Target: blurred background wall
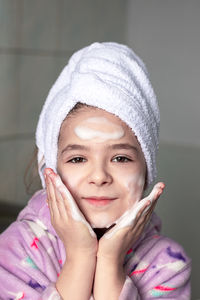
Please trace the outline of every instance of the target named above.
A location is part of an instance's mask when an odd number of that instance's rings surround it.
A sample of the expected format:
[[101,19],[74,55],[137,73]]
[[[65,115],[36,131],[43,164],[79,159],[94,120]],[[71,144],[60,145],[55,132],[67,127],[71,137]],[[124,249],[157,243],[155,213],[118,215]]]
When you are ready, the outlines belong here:
[[163,233],[180,242],[193,260],[192,287],[194,300],[200,299],[200,294],[198,273],[200,246],[200,224],[199,220],[200,208],[199,186],[200,176],[200,102],[199,98],[200,70],[200,2],[196,0],[170,0],[166,1],[156,0],[42,0],[0,0],[0,209],[2,229],[15,217],[16,212],[25,205],[29,197],[26,193],[23,180],[25,169],[32,156],[34,145],[34,134],[40,110],[51,86],[73,52],[95,41],[114,41],[128,44],[145,62],[150,73],[150,77],[156,92],[160,107],[161,115],[160,151],[158,157],[158,179],[166,182],[166,189],[157,206],[157,211],[163,220]]

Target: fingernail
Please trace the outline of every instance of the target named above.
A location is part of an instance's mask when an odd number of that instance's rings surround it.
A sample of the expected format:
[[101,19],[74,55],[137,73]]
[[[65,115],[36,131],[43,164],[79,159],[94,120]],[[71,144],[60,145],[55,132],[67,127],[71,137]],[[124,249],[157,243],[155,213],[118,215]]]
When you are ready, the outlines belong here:
[[53,172],[49,172],[48,176],[51,181],[55,178],[55,176]]
[[166,185],[164,185],[166,184],[162,182],[162,188],[165,188]]
[[47,175],[51,175],[53,172],[53,170],[49,168],[47,168],[46,167],[45,172]]

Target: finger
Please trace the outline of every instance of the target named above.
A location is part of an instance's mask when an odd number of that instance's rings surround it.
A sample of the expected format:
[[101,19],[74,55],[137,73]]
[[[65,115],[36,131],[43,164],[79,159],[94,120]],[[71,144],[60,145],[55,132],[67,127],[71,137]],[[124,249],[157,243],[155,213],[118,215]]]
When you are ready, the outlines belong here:
[[165,187],[165,184],[162,182],[160,182],[156,184],[153,188],[151,192],[145,199],[150,200],[152,202],[157,199],[159,198],[163,191]]
[[68,213],[72,216],[72,213],[74,217],[76,214],[76,218],[80,219],[80,216],[85,222],[86,220],[84,216],[80,210],[76,202],[72,196],[70,192],[67,188],[63,183],[59,175],[57,175],[56,183],[59,191],[62,196],[64,200],[64,204]]
[[146,214],[149,210],[149,208],[151,204],[151,202],[149,201],[146,203],[145,204],[139,212],[136,217],[133,228],[137,226],[140,226],[145,222]]
[[158,200],[157,198],[152,204],[149,209],[148,209],[144,215],[144,222],[147,223],[150,219],[157,203],[157,199]]
[[[144,202],[144,204],[139,211],[136,216],[135,223],[136,225],[137,223],[145,213],[146,212],[148,211],[151,206],[152,205],[150,200],[148,200]],[[141,201],[143,201],[142,199]]]
[[157,202],[157,200],[156,200],[151,203],[151,202],[152,201],[148,200],[141,209],[138,213],[134,224],[132,228],[132,232],[134,232],[139,236],[141,235],[145,227],[148,223],[150,219]]
[[65,204],[66,201],[65,200],[57,187],[57,185],[56,187],[54,182],[53,181],[55,191],[55,195],[58,209],[59,211],[60,216],[66,220],[68,218],[67,209],[66,205]]
[[51,177],[51,172],[48,172],[49,169],[47,169],[46,175],[47,175],[49,196],[50,200],[49,198],[49,203],[51,206],[52,211],[53,215],[54,218],[59,217],[59,212],[57,204],[57,201],[55,193],[55,188],[53,184],[52,175]]
[[45,173],[44,174],[45,183],[46,191],[46,202],[49,207],[49,196],[48,183],[47,177]]
[[151,200],[145,200],[148,198],[144,198],[144,199],[140,201],[146,201],[142,208],[141,209],[138,213],[137,215],[135,224],[139,223],[137,224],[141,225],[143,223],[144,223],[150,218],[153,211],[157,202],[157,199],[155,199],[155,200],[151,202]]
[[[64,210],[67,214],[65,216],[71,217],[77,219],[82,219],[84,222],[89,224],[86,220],[75,201],[70,192],[64,184],[61,179],[59,175],[52,172],[52,175],[51,175],[54,180],[54,183],[56,188],[59,192],[63,200],[63,202],[59,202],[64,205],[65,209]],[[62,208],[61,209],[63,210]]]
[[76,202],[72,196],[70,192],[64,184],[58,174],[56,174],[56,178],[55,183],[60,194],[63,200],[63,203],[65,207],[65,212],[67,212],[66,217],[71,217],[72,219],[80,221],[85,224],[89,231],[91,235],[95,238],[96,238],[96,235],[92,228],[79,208]]
[[[159,198],[163,191],[165,186],[163,182],[158,182],[153,188],[153,189],[150,194],[139,202],[140,204],[141,202],[140,206],[143,203],[148,203],[145,208],[145,204],[144,207],[143,205],[137,217],[139,218],[144,214],[152,207],[151,203],[153,204]],[[154,210],[154,205],[153,208]]]
[[[158,198],[154,199],[151,203],[150,201],[150,204],[147,208],[145,208],[142,214],[142,217],[143,215],[145,219],[150,217],[152,214],[154,210],[158,200]],[[149,201],[151,200],[147,200]]]
[[[58,194],[59,200],[61,196],[62,197],[64,206],[65,206],[65,209],[68,213],[70,210],[70,203],[69,203],[72,197],[70,193],[67,189],[63,182],[62,181],[59,175],[53,172],[53,170],[52,169],[51,175],[52,181],[54,185],[55,189],[56,190],[60,192]],[[62,203],[61,200],[60,203]]]
[[51,198],[49,190],[49,186],[50,182],[49,182],[50,180],[46,174],[45,179],[46,187],[47,199],[48,205],[52,219],[53,217],[53,211]]

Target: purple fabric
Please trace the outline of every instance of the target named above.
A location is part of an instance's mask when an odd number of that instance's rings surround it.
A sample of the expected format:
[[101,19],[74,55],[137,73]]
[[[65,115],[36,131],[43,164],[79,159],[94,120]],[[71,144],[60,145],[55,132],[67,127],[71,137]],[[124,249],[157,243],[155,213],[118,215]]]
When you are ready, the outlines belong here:
[[[21,212],[15,222],[9,226],[7,230],[0,235],[0,299],[15,300],[25,299],[44,300],[57,300],[61,299],[55,287],[55,283],[58,277],[66,258],[65,250],[62,243],[51,224],[49,210],[46,204],[46,195],[43,189],[34,195],[27,205]],[[149,223],[140,239],[132,247],[127,253],[124,263],[124,268],[127,274],[126,279],[120,295],[119,300],[154,299],[173,299],[190,300],[190,286],[191,260],[180,245],[174,241],[164,236],[160,235],[161,221],[154,212]]]

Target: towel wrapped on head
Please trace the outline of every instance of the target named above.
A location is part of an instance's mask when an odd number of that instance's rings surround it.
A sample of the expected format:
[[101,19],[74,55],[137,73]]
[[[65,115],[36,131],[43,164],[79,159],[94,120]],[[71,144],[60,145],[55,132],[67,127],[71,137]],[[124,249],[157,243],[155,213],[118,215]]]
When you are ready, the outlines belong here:
[[94,43],[74,53],[54,84],[49,93],[40,115],[36,132],[36,144],[38,148],[38,164],[39,172],[43,187],[45,186],[43,175],[43,171],[44,167],[52,168],[56,173],[57,163],[58,139],[61,124],[71,109],[79,102],[83,103],[103,109],[117,116],[131,128],[136,136],[141,146],[146,161],[147,169],[147,186],[153,182],[156,176],[156,155],[158,148],[159,131],[160,115],[156,97],[149,79],[147,70],[141,59],[128,47],[121,44],[110,42],[103,43]]

